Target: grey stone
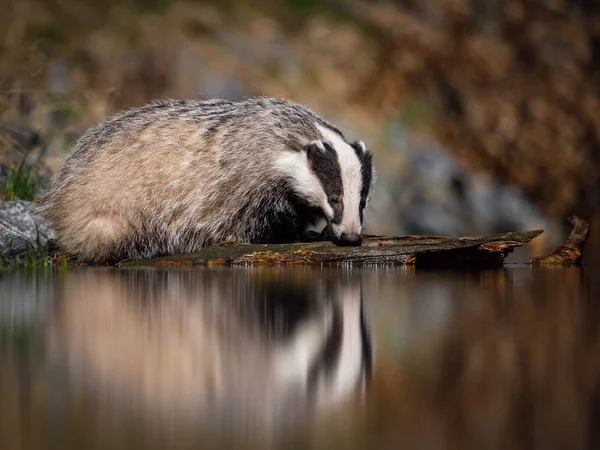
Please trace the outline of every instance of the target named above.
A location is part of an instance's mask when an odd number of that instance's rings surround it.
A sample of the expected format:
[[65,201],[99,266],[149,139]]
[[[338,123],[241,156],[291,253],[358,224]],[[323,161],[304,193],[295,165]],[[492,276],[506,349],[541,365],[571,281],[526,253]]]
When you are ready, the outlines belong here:
[[54,232],[50,224],[45,221],[35,217],[35,207],[31,202],[21,201],[5,201],[0,203],[0,224],[4,225],[5,227],[22,236],[36,245],[42,246],[46,244],[48,240],[54,239]]
[[20,234],[14,232],[0,223],[0,262],[12,264],[16,261],[16,258],[24,255],[29,250],[33,248],[32,243]]
[[17,257],[32,249],[37,251],[47,244],[52,245],[55,237],[54,232],[50,224],[45,221],[35,217],[35,208],[32,203],[24,201],[5,201],[0,203],[0,257],[6,262],[13,263]]

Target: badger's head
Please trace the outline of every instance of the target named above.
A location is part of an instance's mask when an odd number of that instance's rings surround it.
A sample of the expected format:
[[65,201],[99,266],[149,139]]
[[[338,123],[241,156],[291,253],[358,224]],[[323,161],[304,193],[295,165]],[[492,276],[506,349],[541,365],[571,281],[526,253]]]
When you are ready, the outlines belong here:
[[278,167],[284,171],[291,181],[292,188],[296,194],[312,207],[317,209],[320,213],[323,225],[327,227],[327,235],[336,245],[360,245],[362,241],[361,234],[364,216],[364,210],[370,198],[374,180],[374,172],[371,155],[362,141],[351,143],[346,142],[340,133],[327,127],[316,124],[321,138],[308,143],[300,153],[287,156],[278,161]]

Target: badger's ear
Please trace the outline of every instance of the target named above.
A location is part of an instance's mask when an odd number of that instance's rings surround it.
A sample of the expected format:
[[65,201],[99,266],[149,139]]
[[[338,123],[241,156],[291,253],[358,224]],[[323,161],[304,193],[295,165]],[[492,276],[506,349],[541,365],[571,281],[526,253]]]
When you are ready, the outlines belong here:
[[355,147],[360,150],[361,153],[365,153],[368,151],[366,147],[366,146],[363,141],[356,141],[355,143]]
[[327,151],[323,142],[319,140],[314,140],[308,144],[305,148],[306,153],[309,160],[314,160]]
[[371,153],[370,152],[367,148],[363,141],[356,141],[351,144],[351,145],[359,159],[366,159],[371,157]]

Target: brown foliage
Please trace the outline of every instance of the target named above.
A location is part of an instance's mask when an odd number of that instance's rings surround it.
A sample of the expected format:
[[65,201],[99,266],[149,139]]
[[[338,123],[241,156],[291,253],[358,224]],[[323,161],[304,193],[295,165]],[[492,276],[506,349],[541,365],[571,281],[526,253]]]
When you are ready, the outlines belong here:
[[362,91],[362,98],[373,105],[392,107],[412,96],[426,97],[428,104],[436,106],[435,128],[450,148],[473,168],[482,170],[499,179],[519,186],[551,215],[558,216],[573,210],[589,213],[599,202],[600,170],[600,92],[598,85],[600,70],[600,48],[598,39],[600,8],[592,2],[532,2],[524,0],[494,1],[437,0],[429,2],[398,1],[365,8],[368,23],[376,30],[380,62]]

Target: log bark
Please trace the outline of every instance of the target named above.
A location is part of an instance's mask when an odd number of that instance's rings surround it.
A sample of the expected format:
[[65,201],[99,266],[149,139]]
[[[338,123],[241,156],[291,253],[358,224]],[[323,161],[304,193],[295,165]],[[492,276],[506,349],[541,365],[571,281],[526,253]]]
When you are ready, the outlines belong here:
[[571,216],[566,220],[573,228],[570,234],[563,245],[562,245],[550,255],[543,257],[537,257],[532,259],[531,264],[535,266],[567,266],[580,265],[583,258],[583,252],[585,244],[590,234],[590,226],[586,221],[575,216]]
[[457,267],[494,267],[501,266],[507,254],[541,234],[541,230],[516,232],[485,236],[467,237],[418,236],[387,237],[383,236],[366,236],[361,247],[339,247],[329,242],[322,242],[263,245],[259,244],[223,243],[208,247],[197,253],[168,256],[142,261],[122,261],[119,266],[147,266],[160,267],[206,265],[299,265],[310,264],[333,265],[412,265],[424,268]]

